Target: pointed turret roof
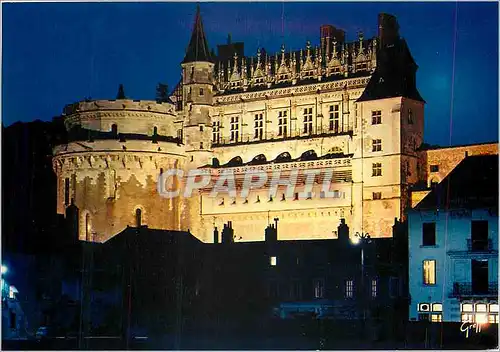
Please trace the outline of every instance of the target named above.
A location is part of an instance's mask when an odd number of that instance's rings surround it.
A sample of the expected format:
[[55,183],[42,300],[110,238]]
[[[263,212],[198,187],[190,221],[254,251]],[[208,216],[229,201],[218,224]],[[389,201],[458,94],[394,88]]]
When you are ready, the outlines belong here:
[[205,61],[212,62],[212,56],[210,52],[204,31],[201,17],[200,12],[200,8],[198,4],[197,8],[194,25],[189,45],[184,58],[183,63],[193,62],[200,61]]

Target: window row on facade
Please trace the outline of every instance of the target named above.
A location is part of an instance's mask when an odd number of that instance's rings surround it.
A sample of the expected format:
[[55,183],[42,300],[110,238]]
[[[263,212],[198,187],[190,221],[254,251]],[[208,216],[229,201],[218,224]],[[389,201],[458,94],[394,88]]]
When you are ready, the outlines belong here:
[[[293,201],[303,200],[301,199],[311,200],[314,196],[313,192],[307,192],[306,197],[299,197],[299,192],[295,192],[293,196]],[[346,195],[345,192],[335,190],[330,192],[334,195],[328,198],[345,199]],[[320,190],[319,195],[319,199],[326,199],[326,192]],[[287,199],[285,193],[282,193],[278,201],[286,201]],[[258,194],[254,199],[253,203],[261,203],[261,198]],[[225,206],[225,198],[221,197],[219,201],[219,206]],[[230,204],[234,205],[238,204],[236,198],[230,198]],[[267,202],[272,202],[276,199],[271,196],[265,198]],[[248,198],[245,198],[241,204],[248,204],[250,203]]]

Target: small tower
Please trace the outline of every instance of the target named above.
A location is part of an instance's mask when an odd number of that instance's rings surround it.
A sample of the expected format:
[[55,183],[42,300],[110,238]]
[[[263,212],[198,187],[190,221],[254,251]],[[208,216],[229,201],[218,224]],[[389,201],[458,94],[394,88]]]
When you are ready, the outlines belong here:
[[207,164],[211,158],[210,145],[211,127],[211,122],[209,114],[210,108],[213,103],[214,75],[214,65],[212,55],[208,46],[203,27],[199,5],[197,7],[194,26],[189,44],[183,61],[181,64],[182,70],[184,111],[185,111],[183,128],[185,137],[184,142],[186,146],[186,151],[188,155],[188,166],[195,167]]

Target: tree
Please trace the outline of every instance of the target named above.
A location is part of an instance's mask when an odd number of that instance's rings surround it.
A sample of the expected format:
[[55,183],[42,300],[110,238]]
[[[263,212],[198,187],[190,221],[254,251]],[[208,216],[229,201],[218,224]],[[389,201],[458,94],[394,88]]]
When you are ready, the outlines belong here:
[[158,83],[157,87],[156,88],[156,100],[158,103],[167,102],[169,101],[168,92],[168,85],[162,83]]
[[125,92],[124,93],[124,88],[123,84],[120,84],[118,89],[117,98],[116,96],[117,101],[119,99],[126,99]]

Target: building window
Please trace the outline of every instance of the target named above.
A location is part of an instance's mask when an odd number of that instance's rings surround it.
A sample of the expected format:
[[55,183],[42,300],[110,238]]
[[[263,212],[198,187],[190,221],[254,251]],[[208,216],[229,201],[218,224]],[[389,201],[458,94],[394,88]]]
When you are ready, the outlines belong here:
[[286,137],[287,135],[287,111],[279,111],[278,120],[278,135]]
[[499,322],[499,318],[498,314],[489,314],[488,317],[488,323],[494,323],[498,324]]
[[438,172],[439,170],[439,165],[430,165],[430,172],[435,173],[433,172]]
[[9,297],[10,299],[14,299],[15,297],[15,293],[14,286],[10,285],[9,288]]
[[419,313],[418,316],[418,320],[421,321],[429,321],[429,314],[427,313]]
[[432,306],[432,311],[435,312],[442,312],[442,304],[440,303],[433,303]]
[[233,141],[238,141],[239,137],[239,117],[231,117],[230,130],[230,140]]
[[136,223],[136,227],[141,227],[142,221],[142,211],[139,207],[138,209],[137,207],[135,217]]
[[346,280],[345,283],[345,297],[348,298],[353,298],[354,292],[354,280]]
[[392,298],[399,297],[400,295],[400,282],[398,277],[390,277],[389,283],[389,287],[390,295]]
[[64,193],[64,199],[65,205],[67,205],[69,204],[70,190],[70,180],[69,178],[65,178]]
[[203,149],[203,142],[200,142],[200,149]]
[[263,114],[261,113],[259,114],[255,114],[254,123],[254,139],[257,139],[262,140],[263,138]]
[[203,125],[200,125],[199,128],[200,132],[203,132],[204,130],[204,129]]
[[471,221],[471,250],[475,251],[476,250],[486,250],[488,247],[488,221],[482,220],[478,220],[476,221]]
[[85,221],[86,240],[87,241],[91,241],[91,227],[90,214],[86,214]]
[[409,108],[408,111],[408,124],[413,124],[413,113],[411,108]]
[[474,314],[468,313],[462,313],[461,316],[461,321],[464,322],[470,322],[470,323],[474,322]]
[[380,163],[373,163],[372,166],[372,176],[382,176],[382,164]]
[[334,132],[337,133],[339,132],[339,105],[331,105],[329,108],[329,130]]
[[422,245],[425,246],[435,246],[436,244],[436,226],[435,222],[431,222],[433,223],[423,223],[422,226]]
[[442,314],[431,314],[431,322],[442,322]]
[[373,192],[372,194],[373,200],[380,200],[381,198],[381,192]]
[[312,108],[306,108],[305,107],[303,116],[304,122],[304,134],[312,134],[313,132],[312,112]]
[[220,122],[218,121],[212,123],[212,142],[215,143],[219,143],[220,137]]
[[114,136],[116,136],[118,132],[117,131],[117,126],[116,124],[112,124],[111,127],[111,131]]
[[372,298],[376,298],[377,296],[377,279],[372,279],[371,284],[371,296]]
[[372,111],[372,125],[382,124],[381,123],[381,118],[382,114],[380,110],[376,110],[378,111]]
[[499,309],[498,304],[490,304],[489,307],[489,312],[493,313],[497,313],[499,312],[498,307]]
[[157,136],[158,132],[158,130],[157,126],[154,126],[153,131],[153,136]]
[[436,261],[434,260],[424,260],[423,263],[423,281],[424,285],[435,285],[436,283]]
[[270,265],[272,266],[276,266],[277,264],[277,257],[275,256],[271,256],[270,259]]
[[204,95],[204,90],[205,89],[201,88],[199,90],[199,95],[202,96]]
[[372,142],[372,152],[378,152],[382,150],[382,148],[381,139],[373,139]]
[[323,298],[324,294],[324,283],[323,279],[316,279],[314,283],[314,297],[317,298]]

